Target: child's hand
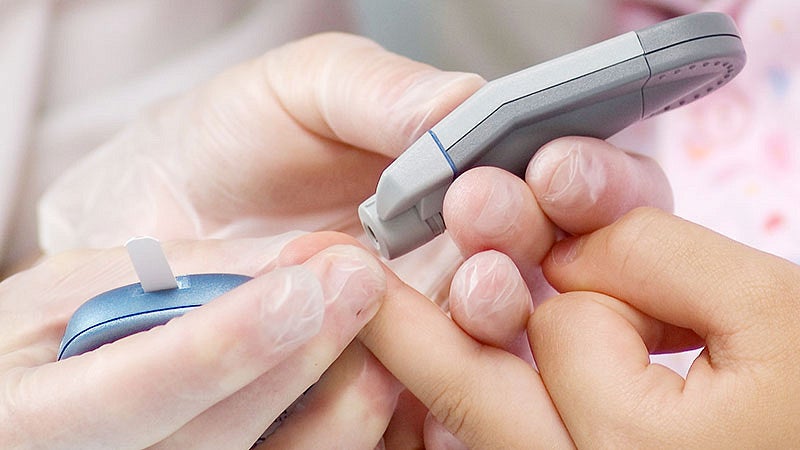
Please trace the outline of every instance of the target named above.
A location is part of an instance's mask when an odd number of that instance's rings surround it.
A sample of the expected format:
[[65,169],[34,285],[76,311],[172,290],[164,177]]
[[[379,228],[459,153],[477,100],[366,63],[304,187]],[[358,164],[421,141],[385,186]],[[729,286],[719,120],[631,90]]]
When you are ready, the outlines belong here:
[[[527,328],[543,381],[572,439],[579,446],[622,448],[638,447],[701,448],[794,448],[800,438],[800,372],[795,351],[800,339],[800,266],[738,244],[703,228],[655,210],[644,209],[633,212],[615,224],[584,237],[571,239],[556,245],[543,265],[546,276],[560,291],[572,291],[546,303],[535,312]],[[649,364],[648,354],[705,345],[705,349],[689,371],[686,380],[663,367]]]
[[[375,314],[386,289],[383,271],[367,252],[347,246],[324,249],[299,266],[277,267],[276,258],[287,238],[169,244],[164,248],[176,273],[229,272],[256,276],[252,280],[199,308],[147,332],[136,334],[84,354],[56,362],[56,353],[68,319],[80,304],[103,291],[136,281],[124,250],[86,251],[59,255],[0,283],[0,445],[4,448],[143,448],[153,446],[173,448],[249,448],[280,413],[318,379],[366,322]],[[336,395],[346,395],[351,404],[371,405],[369,417],[358,417],[359,433],[341,434],[346,447],[372,446],[379,439],[392,412],[396,395],[385,388],[386,375],[376,370],[362,374],[361,390],[341,389],[303,399],[308,409],[325,410],[325,401]],[[305,433],[295,436],[302,439],[316,434],[340,434],[332,417],[305,418]],[[351,349],[334,372],[348,374],[348,365],[358,368],[367,355]],[[293,442],[290,435],[282,433],[281,443]]]

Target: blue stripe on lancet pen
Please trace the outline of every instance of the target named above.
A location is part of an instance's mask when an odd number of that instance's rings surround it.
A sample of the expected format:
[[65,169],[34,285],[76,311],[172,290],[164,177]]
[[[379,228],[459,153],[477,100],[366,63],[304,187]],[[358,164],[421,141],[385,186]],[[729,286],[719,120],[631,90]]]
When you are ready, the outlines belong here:
[[432,138],[438,147],[448,163],[450,167],[453,172],[454,177],[458,177],[458,171],[454,163],[447,152],[444,148],[440,141],[438,137],[432,130],[428,130],[428,133]]

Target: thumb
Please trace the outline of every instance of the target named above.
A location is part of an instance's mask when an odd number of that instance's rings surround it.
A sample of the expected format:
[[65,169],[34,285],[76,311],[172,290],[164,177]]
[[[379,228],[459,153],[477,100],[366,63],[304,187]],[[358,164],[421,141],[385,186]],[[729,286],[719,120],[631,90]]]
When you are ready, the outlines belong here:
[[643,155],[626,152],[605,141],[583,137],[565,137],[551,142],[538,151],[527,168],[526,179],[543,211],[559,228],[574,234],[588,233],[610,224],[629,211],[638,207],[649,206],[671,212],[673,205],[672,192],[667,178],[657,162]]
[[366,38],[338,33],[329,33],[314,36],[292,43],[266,55],[261,62],[265,75],[275,94],[288,113],[309,130],[320,136],[394,157],[486,82],[479,75],[456,72],[446,72],[387,51]]
[[[293,42],[231,69],[182,96],[154,108],[60,177],[49,189],[40,204],[40,237],[47,252],[82,246],[107,246],[138,234],[156,235],[163,239],[260,236],[296,229],[343,229],[355,220],[350,208],[370,193],[389,156],[393,157],[483,84],[477,75],[442,72],[430,66],[393,54],[365,38],[330,32]],[[348,208],[346,217],[341,215],[342,207]]]
[[[550,396],[571,436],[578,448],[637,448],[648,442],[658,442],[668,448],[684,448],[691,443],[673,441],[682,433],[670,433],[676,429],[688,430],[693,417],[683,398],[684,381],[678,374],[663,366],[649,363],[649,349],[655,349],[674,331],[680,331],[647,316],[619,300],[593,292],[572,292],[548,301],[536,309],[528,325],[528,333],[539,372]],[[686,422],[665,424],[668,415]]]

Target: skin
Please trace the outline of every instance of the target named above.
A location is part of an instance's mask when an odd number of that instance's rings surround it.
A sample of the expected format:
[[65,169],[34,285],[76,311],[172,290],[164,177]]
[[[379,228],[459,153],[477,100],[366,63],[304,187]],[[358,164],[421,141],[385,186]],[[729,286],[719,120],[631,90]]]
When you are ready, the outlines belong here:
[[485,83],[478,75],[448,72],[390,53],[366,38],[330,32],[293,42],[228,70],[186,94],[152,108],[56,181],[43,198],[40,217],[43,244],[47,250],[119,245],[133,235],[153,235],[164,241],[174,239],[239,238],[274,235],[298,229],[313,230],[361,231],[354,209],[373,192],[381,171],[412,142]]
[[[790,262],[749,248],[701,227],[649,208],[632,212],[613,225],[586,236],[558,244],[544,267],[549,280],[566,294],[541,309],[528,324],[528,331],[546,386],[575,442],[580,446],[619,446],[656,445],[665,447],[768,448],[791,447],[800,435],[796,426],[800,417],[800,410],[795,401],[800,391],[792,348],[800,335],[796,300],[800,287],[800,268]],[[648,364],[647,354],[697,346],[698,342],[706,346],[685,379],[660,366]],[[566,344],[560,347],[551,343],[557,333]],[[582,412],[577,409],[577,398],[582,398]]]

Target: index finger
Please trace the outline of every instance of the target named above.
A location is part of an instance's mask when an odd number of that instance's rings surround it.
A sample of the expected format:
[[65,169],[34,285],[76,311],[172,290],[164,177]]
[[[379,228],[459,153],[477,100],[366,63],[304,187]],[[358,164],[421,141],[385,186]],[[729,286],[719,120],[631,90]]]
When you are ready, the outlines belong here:
[[445,72],[387,51],[369,39],[340,33],[326,33],[300,40],[268,53],[259,63],[266,68],[264,72],[275,96],[288,113],[303,127],[324,138],[343,142],[352,146],[395,157],[408,145],[486,82],[477,74]]
[[398,279],[389,276],[387,294],[377,315],[365,327],[359,335],[361,342],[365,344],[389,371],[429,408],[435,418],[470,448],[536,448],[538,443],[549,448],[572,447],[572,442],[538,375],[532,366],[511,353],[479,343],[468,336],[434,304]]
[[[537,441],[547,448],[573,447],[572,442],[538,375],[532,366],[511,353],[480,343],[468,335],[427,298],[400,280],[387,268],[387,293],[376,315],[361,331],[359,339],[391,373],[421,401],[445,427],[471,448],[535,448]],[[316,233],[296,240],[286,248],[279,259],[279,263],[298,263],[306,258],[308,252],[350,239],[343,235]]]

